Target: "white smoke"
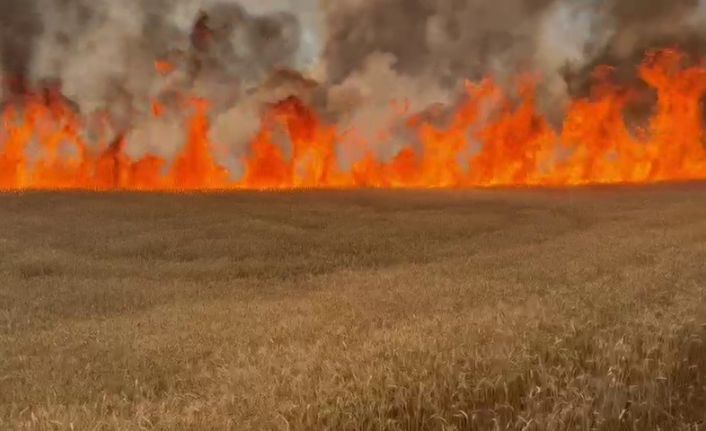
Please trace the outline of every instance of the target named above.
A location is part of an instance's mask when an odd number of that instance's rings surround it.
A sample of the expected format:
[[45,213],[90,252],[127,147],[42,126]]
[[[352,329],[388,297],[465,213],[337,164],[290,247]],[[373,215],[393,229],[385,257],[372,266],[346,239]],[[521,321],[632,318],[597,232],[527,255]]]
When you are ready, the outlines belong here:
[[[541,77],[540,100],[542,110],[557,118],[576,87],[574,80],[586,79],[587,71],[605,60],[621,62],[634,69],[634,56],[653,42],[690,40],[691,48],[702,54],[703,26],[706,21],[706,0],[493,0],[121,0],[5,0],[4,16],[0,16],[3,66],[5,73],[25,74],[35,84],[47,79],[61,81],[63,93],[77,104],[85,115],[107,108],[111,111],[116,132],[128,130],[129,153],[137,155],[150,151],[169,158],[181,145],[187,116],[175,114],[156,119],[150,115],[151,100],[160,99],[176,112],[181,108],[173,93],[190,94],[208,99],[212,105],[213,140],[230,163],[244,155],[246,145],[259,126],[259,115],[267,104],[292,94],[308,98],[343,131],[354,130],[384,159],[411,142],[401,126],[401,116],[392,106],[405,106],[410,114],[436,104],[452,105],[464,80],[491,75],[510,89],[518,72],[535,72]],[[208,53],[196,53],[190,37],[200,10],[209,14],[208,25],[218,40]],[[320,82],[319,90],[311,90],[304,80],[284,74],[268,84],[262,84],[280,69],[297,71]],[[154,70],[154,60],[167,60],[175,64],[176,71],[166,79]]]
[[555,2],[544,11],[541,22],[535,35],[534,68],[538,71],[542,81],[541,108],[553,116],[560,114],[566,106],[570,99],[568,84],[562,73],[566,70],[582,69],[594,58],[602,52],[615,32],[609,16],[606,16],[605,11],[595,7],[595,2],[588,0],[581,0],[572,2]]

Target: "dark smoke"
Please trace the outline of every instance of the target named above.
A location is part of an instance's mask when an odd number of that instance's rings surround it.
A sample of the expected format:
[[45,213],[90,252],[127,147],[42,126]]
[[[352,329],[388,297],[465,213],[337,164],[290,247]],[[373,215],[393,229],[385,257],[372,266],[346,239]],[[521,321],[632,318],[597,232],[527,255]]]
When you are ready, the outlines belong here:
[[635,66],[641,62],[647,52],[665,48],[677,48],[683,51],[695,62],[706,53],[706,35],[697,25],[688,25],[688,20],[698,10],[699,0],[614,0],[606,6],[608,16],[612,21],[613,33],[602,48],[598,51],[581,67],[569,70],[566,77],[572,96],[585,96],[590,86],[590,71],[600,65],[611,65],[614,69],[613,77],[620,85],[636,85]]
[[354,70],[358,70],[370,54],[377,51],[392,54],[395,58],[395,69],[400,73],[411,75],[432,71],[442,82],[464,78],[475,78],[490,68],[492,62],[502,57],[515,63],[529,60],[532,55],[530,34],[539,24],[539,13],[553,0],[498,0],[490,2],[485,0],[383,0],[383,1],[349,2],[351,6],[346,7],[342,4],[332,4],[327,16],[328,36],[325,52],[325,59],[331,82],[340,82]]
[[[357,130],[368,130],[371,137],[381,129],[398,129],[399,125],[384,119],[385,109],[390,100],[408,99],[413,112],[426,113],[426,107],[441,102],[447,108],[439,107],[436,111],[449,114],[464,80],[492,76],[513,95],[519,73],[535,73],[540,79],[538,98],[539,107],[554,126],[560,129],[567,104],[572,98],[587,96],[593,83],[592,73],[598,65],[607,64],[615,66],[613,77],[618,83],[637,90],[638,95],[630,108],[635,119],[648,116],[654,102],[654,92],[639,80],[636,70],[648,50],[677,46],[685,50],[696,60],[706,55],[706,32],[701,31],[706,21],[706,5],[694,0],[341,0],[326,3],[325,16],[327,35],[323,58],[330,86],[328,107],[334,118],[350,124]],[[435,116],[444,120],[448,115]]]
[[[126,112],[136,109],[146,95],[154,95],[159,85],[153,66],[155,59],[172,60],[183,75],[177,85],[183,89],[193,89],[205,97],[221,95],[226,86],[237,93],[239,85],[255,86],[275,68],[293,68],[302,33],[297,18],[287,11],[253,16],[235,1],[214,2],[151,0],[128,0],[117,2],[110,0],[0,0],[0,56],[3,78],[14,84],[13,92],[28,87],[37,88],[43,81],[60,82],[65,92],[90,111],[106,104]],[[202,36],[208,32],[208,41]]]
[[9,86],[5,89],[12,93],[22,93],[26,91],[27,79],[31,64],[34,45],[42,30],[42,23],[35,2],[31,0],[1,0],[0,5],[0,61],[2,65],[3,78]]
[[[7,83],[2,103],[30,91],[36,94],[58,94],[86,116],[108,114],[114,135],[132,134],[127,141],[136,152],[152,151],[167,157],[179,146],[168,122],[183,126],[184,118],[166,118],[156,127],[150,113],[152,100],[159,100],[174,112],[185,111],[178,94],[207,98],[210,102],[216,125],[223,122],[218,117],[253,92],[265,80],[277,71],[295,70],[302,35],[299,21],[292,12],[278,11],[251,14],[234,0],[120,0],[0,0],[0,56],[3,80]],[[155,69],[156,60],[169,61],[176,69],[167,77],[159,76]],[[274,82],[280,82],[278,93],[285,86],[282,79],[293,75],[280,73]],[[161,133],[170,139],[160,139]]]
[[[697,56],[703,54],[706,36],[697,25],[685,25],[698,6],[698,0],[492,0],[342,0],[322,3],[325,25],[323,62],[328,85],[337,86],[371,66],[372,56],[389,55],[389,67],[400,76],[421,77],[435,86],[451,89],[462,79],[475,79],[488,74],[509,78],[520,71],[536,70],[544,74],[560,74],[570,94],[584,92],[589,72],[596,64],[609,63],[629,73],[648,48],[677,44]],[[64,82],[63,89],[79,100],[90,99],[88,103],[133,104],[143,95],[155,92],[151,63],[158,57],[184,64],[184,76],[178,86],[193,86],[206,93],[221,95],[225,87],[255,86],[275,70],[295,68],[303,33],[297,18],[289,12],[251,15],[237,1],[203,2],[196,0],[127,0],[119,4],[106,0],[0,0],[0,54],[4,79],[14,83],[16,89],[48,79]],[[596,21],[584,28],[552,31],[563,20],[551,16],[563,13],[570,19]],[[572,43],[572,55],[553,53]]]
[[[381,130],[399,130],[401,125],[389,119],[390,101],[406,101],[411,113],[447,112],[456,99],[463,80],[492,75],[505,87],[512,90],[518,72],[536,72],[541,78],[539,106],[559,126],[567,99],[589,94],[591,72],[599,63],[615,65],[615,79],[629,86],[641,86],[634,71],[647,49],[678,45],[697,60],[706,55],[706,6],[698,0],[323,0],[318,8],[301,0],[297,7],[315,9],[323,22],[321,28],[289,10],[254,13],[237,0],[0,0],[0,58],[5,88],[4,98],[33,91],[71,99],[84,115],[109,110],[116,135],[127,134],[128,146],[168,156],[185,118],[164,118],[156,127],[149,113],[151,99],[176,108],[181,93],[208,98],[212,105],[214,135],[224,144],[238,149],[257,126],[261,108],[293,94],[316,107],[326,118],[374,136]],[[324,46],[318,69],[301,61],[302,52],[314,52],[313,45]],[[156,74],[154,60],[168,61],[176,68],[167,78]],[[395,147],[388,145],[385,150],[394,154]],[[317,69],[315,82],[308,74]]]
[[[353,73],[362,69],[368,57],[378,52],[393,55],[395,72],[409,76],[422,76],[444,86],[452,86],[464,78],[474,79],[487,75],[514,76],[519,72],[535,70],[545,75],[553,73],[564,75],[570,88],[579,90],[595,65],[606,63],[631,70],[640,61],[647,49],[664,46],[682,46],[698,56],[706,53],[706,34],[697,26],[689,26],[686,21],[696,12],[699,0],[578,0],[574,1],[546,0],[383,0],[352,1],[331,2],[327,12],[328,36],[324,58],[331,82],[340,83]],[[569,58],[556,58],[569,44],[573,55]],[[567,24],[567,20],[576,20],[580,27]],[[541,41],[541,35],[548,33],[550,40]],[[558,13],[561,19],[553,19]]]

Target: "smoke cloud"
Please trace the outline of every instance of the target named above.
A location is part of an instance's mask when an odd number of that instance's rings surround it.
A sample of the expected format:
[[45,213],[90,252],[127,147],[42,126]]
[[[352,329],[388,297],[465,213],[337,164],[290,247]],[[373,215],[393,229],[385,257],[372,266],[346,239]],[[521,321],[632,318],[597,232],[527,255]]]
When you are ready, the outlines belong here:
[[[381,94],[367,90],[372,86],[395,88],[398,81],[408,85],[407,97],[425,104],[432,92],[437,102],[453,103],[453,96],[464,80],[492,76],[512,93],[519,73],[533,73],[540,78],[539,107],[558,128],[569,98],[586,95],[591,83],[591,71],[599,64],[615,65],[617,78],[630,85],[636,85],[635,69],[648,49],[679,46],[698,57],[706,53],[706,36],[700,29],[706,16],[706,2],[695,0],[581,0],[571,1],[549,0],[343,0],[329,3],[325,6],[327,34],[323,59],[329,83],[336,89],[341,86],[347,89],[347,100],[356,107],[380,103]],[[367,81],[359,78],[381,57],[389,68],[382,85],[379,73]]]
[[[1,0],[0,5],[0,60],[5,81],[4,98],[25,92],[27,87],[40,89],[48,85],[56,87],[86,116],[109,110],[113,133],[130,133],[128,150],[134,155],[150,151],[169,158],[181,142],[174,142],[175,130],[184,126],[185,118],[170,116],[156,120],[149,113],[152,100],[158,100],[178,114],[178,93],[209,99],[216,124],[226,123],[221,117],[240,101],[251,109],[261,106],[249,100],[260,84],[278,70],[296,70],[310,65],[317,49],[300,22],[301,15],[296,10],[258,7],[253,13],[237,1],[179,0],[128,0],[117,2],[110,0]],[[174,69],[167,78],[155,71],[155,61],[167,61]],[[227,144],[241,145],[249,133],[233,133]],[[250,121],[257,112],[245,116],[249,120],[238,129],[251,131],[258,126]],[[264,99],[259,93],[255,100]]]
[[[4,97],[47,85],[60,85],[62,91],[85,115],[109,109],[116,132],[128,130],[132,153],[151,151],[166,157],[177,146],[171,142],[185,119],[170,117],[155,119],[148,114],[151,99],[177,105],[176,95],[184,92],[209,99],[212,107],[215,140],[233,155],[243,151],[244,145],[257,128],[260,111],[268,104],[293,94],[310,102],[328,119],[341,124],[341,129],[356,129],[369,140],[383,132],[399,130],[399,118],[388,115],[390,104],[404,102],[411,113],[441,104],[452,106],[464,81],[490,75],[510,90],[518,73],[531,72],[541,77],[539,104],[549,118],[559,119],[568,99],[587,93],[590,72],[597,64],[614,64],[618,79],[635,79],[634,69],[647,49],[678,45],[697,58],[706,53],[706,35],[700,30],[706,22],[706,2],[697,0],[409,0],[121,0],[0,0],[0,59],[4,81]],[[176,68],[166,78],[155,72],[155,61],[167,61]],[[384,147],[393,154],[395,144]]]
[[3,0],[0,18],[0,60],[2,68],[3,76],[8,81],[11,91],[24,92],[25,80],[31,66],[33,51],[33,46],[42,31],[42,23],[39,17],[35,3],[22,0]]
[[158,93],[161,80],[154,70],[155,60],[166,60],[183,69],[180,85],[196,87],[204,97],[221,96],[226,86],[234,91],[241,85],[251,85],[260,80],[276,67],[294,67],[301,31],[297,18],[287,11],[253,16],[236,2],[162,1],[125,0],[118,3],[108,0],[34,0],[41,11],[42,32],[33,40],[28,40],[22,48],[31,59],[31,72],[35,81],[50,77],[60,80],[67,95],[90,107],[106,103],[116,103],[118,98]]

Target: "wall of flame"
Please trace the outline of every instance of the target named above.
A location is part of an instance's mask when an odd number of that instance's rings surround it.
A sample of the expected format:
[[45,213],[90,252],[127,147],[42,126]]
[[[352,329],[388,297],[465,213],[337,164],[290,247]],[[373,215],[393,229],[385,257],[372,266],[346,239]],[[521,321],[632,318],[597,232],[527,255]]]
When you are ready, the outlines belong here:
[[[363,156],[345,168],[339,162],[344,132],[322,120],[315,111],[293,96],[272,105],[260,120],[259,130],[249,145],[247,155],[240,160],[244,172],[238,179],[216,161],[209,123],[209,101],[185,96],[179,107],[189,113],[182,142],[169,143],[180,148],[172,161],[150,154],[136,159],[126,155],[126,136],[110,137],[86,133],[86,120],[68,106],[63,98],[32,94],[3,107],[0,131],[0,188],[5,190],[52,189],[171,191],[228,189],[355,188],[451,188],[501,186],[566,186],[586,184],[641,183],[706,179],[706,157],[702,101],[706,88],[706,65],[686,65],[685,56],[675,49],[650,53],[639,68],[639,77],[656,93],[657,101],[648,122],[635,127],[624,120],[624,110],[633,93],[612,83],[604,67],[589,97],[571,101],[560,129],[553,128],[537,109],[536,94],[537,80],[526,76],[517,79],[519,99],[510,96],[490,78],[467,83],[463,100],[447,123],[440,125],[397,108],[392,114],[400,116],[419,144],[402,148],[392,159],[380,157],[379,148],[384,148],[386,137],[382,133],[377,142],[354,141]],[[161,116],[166,108],[155,101],[152,115]],[[281,146],[281,134],[287,137],[288,149]],[[168,65],[159,64],[160,73],[168,73]]]

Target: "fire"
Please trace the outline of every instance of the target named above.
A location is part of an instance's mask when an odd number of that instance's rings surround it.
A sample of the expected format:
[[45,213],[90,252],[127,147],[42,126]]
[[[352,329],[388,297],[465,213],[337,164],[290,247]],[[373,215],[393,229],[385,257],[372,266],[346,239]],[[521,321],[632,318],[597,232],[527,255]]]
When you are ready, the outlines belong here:
[[[388,134],[382,132],[377,142],[356,141],[361,158],[344,162],[341,151],[344,134],[334,125],[328,124],[299,99],[291,97],[270,106],[261,118],[259,130],[241,160],[244,172],[239,179],[218,163],[210,133],[208,101],[191,99],[183,143],[173,143],[182,147],[172,162],[150,154],[136,160],[128,154],[129,133],[123,132],[109,139],[89,137],[87,119],[81,116],[58,94],[29,95],[2,108],[0,134],[0,189],[176,190],[328,188],[449,188],[506,185],[567,186],[597,183],[643,183],[706,179],[706,156],[702,104],[706,89],[706,66],[687,66],[684,55],[675,49],[650,53],[639,68],[639,77],[656,93],[656,103],[648,122],[636,126],[625,119],[625,110],[634,94],[610,82],[610,67],[598,68],[591,96],[571,102],[559,131],[552,127],[536,108],[537,80],[528,76],[519,79],[516,94],[511,96],[490,78],[477,83],[467,83],[464,99],[442,123],[410,112],[408,102],[392,103],[390,110],[410,130],[410,142],[389,160],[382,160],[372,149],[391,145]],[[164,118],[169,108],[156,100],[148,108],[155,117]],[[164,75],[171,73],[173,65],[157,61],[155,70]]]
[[183,151],[176,159],[171,172],[170,178],[171,186],[177,189],[198,189],[221,188],[227,185],[227,172],[217,164],[211,153],[211,146],[208,136],[209,124],[207,114],[208,104],[202,100],[196,100],[193,105],[195,112],[190,121],[186,145]]
[[155,69],[160,75],[165,76],[166,76],[172,73],[175,69],[174,65],[166,61],[162,60],[158,61],[157,60],[154,64]]
[[[345,186],[345,181],[339,179],[336,164],[336,133],[334,128],[322,124],[314,112],[293,96],[272,106],[269,112],[263,118],[260,132],[252,144],[252,156],[247,159],[244,186],[252,188],[288,188]],[[273,142],[274,134],[279,131],[291,140],[292,155],[287,161],[278,146]]]

